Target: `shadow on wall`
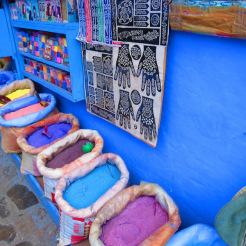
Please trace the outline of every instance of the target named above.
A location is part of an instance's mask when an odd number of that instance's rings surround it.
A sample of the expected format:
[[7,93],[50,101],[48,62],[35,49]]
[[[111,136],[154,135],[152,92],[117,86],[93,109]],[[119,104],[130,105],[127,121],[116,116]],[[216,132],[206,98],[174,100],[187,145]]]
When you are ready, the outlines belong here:
[[83,128],[92,128],[98,130],[105,139],[105,152],[114,152],[122,156],[126,163],[131,174],[131,183],[139,183],[141,180],[158,183],[174,198],[180,209],[184,227],[196,223],[201,223],[213,224],[214,218],[219,209],[230,200],[235,192],[245,185],[246,135],[246,122],[245,118],[246,106],[246,81],[245,64],[246,44],[244,40],[229,39],[177,32],[171,32],[168,51],[167,68],[167,73],[165,85],[164,108],[162,118],[158,144],[156,149],[152,148],[120,129],[86,112],[84,101],[74,104],[58,96],[59,107],[62,111],[75,114],[79,119]]

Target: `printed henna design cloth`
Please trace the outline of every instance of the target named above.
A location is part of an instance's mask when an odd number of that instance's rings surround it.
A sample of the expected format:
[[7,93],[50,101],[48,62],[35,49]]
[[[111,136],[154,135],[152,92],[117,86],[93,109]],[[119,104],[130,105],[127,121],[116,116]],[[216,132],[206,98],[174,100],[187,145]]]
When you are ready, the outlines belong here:
[[[154,147],[156,147],[161,116],[162,102],[164,91],[164,84],[166,61],[166,54],[168,35],[168,20],[169,2],[166,0],[112,0],[110,10],[105,13],[108,7],[108,1],[102,0],[90,0],[90,4],[97,10],[92,9],[88,14],[82,8],[81,12],[90,17],[91,22],[86,19],[86,28],[89,21],[92,25],[92,29],[80,30],[87,35],[84,39],[88,42],[81,47],[86,47],[86,91],[87,107],[88,111],[114,124]],[[108,17],[111,16],[110,29],[108,26]],[[92,37],[89,43],[87,33]],[[95,7],[95,1],[101,2]],[[101,30],[103,26],[105,30]]]

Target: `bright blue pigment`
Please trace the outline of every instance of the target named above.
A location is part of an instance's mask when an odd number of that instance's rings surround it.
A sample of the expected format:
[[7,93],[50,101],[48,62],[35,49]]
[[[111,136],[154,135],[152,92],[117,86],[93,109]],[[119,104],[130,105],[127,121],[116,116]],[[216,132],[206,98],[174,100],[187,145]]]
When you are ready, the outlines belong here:
[[87,175],[76,180],[65,190],[63,195],[65,200],[74,208],[79,209],[88,207],[98,200],[98,198],[108,191],[120,178],[120,171],[116,166],[109,163],[103,165],[96,168]]
[[27,139],[28,144],[36,148],[49,144],[62,137],[65,136],[72,127],[72,124],[70,123],[64,122],[62,122],[58,123],[52,124],[48,126],[48,136],[44,134],[43,135],[44,127],[42,127],[37,130],[28,136]]

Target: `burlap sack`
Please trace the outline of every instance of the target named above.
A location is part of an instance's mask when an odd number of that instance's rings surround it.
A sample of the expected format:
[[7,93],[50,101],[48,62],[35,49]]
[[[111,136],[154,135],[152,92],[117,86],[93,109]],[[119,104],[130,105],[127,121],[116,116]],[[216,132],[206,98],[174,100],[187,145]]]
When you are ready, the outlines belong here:
[[21,172],[23,173],[30,174],[30,173],[36,176],[39,176],[40,174],[37,168],[36,163],[37,155],[47,147],[61,139],[61,138],[56,139],[55,141],[49,144],[36,148],[33,146],[29,145],[27,141],[27,137],[41,127],[48,126],[56,123],[63,122],[69,122],[72,126],[72,127],[64,137],[69,134],[79,129],[79,123],[76,117],[70,114],[67,114],[59,113],[50,117],[49,117],[23,129],[20,136],[17,138],[17,142],[20,147],[22,151],[22,155]]
[[[30,89],[29,92],[21,96],[18,96],[10,98],[11,100],[10,104],[12,102],[21,98],[31,96],[35,94],[35,89],[34,85],[32,81],[28,79],[24,79],[22,80],[16,80],[13,82],[1,88],[0,89],[0,95],[3,96],[7,96],[12,93],[18,90],[29,89]],[[10,103],[5,104],[4,105],[0,103],[0,107],[5,106]]]
[[[71,171],[79,167],[83,166],[83,164],[95,158],[102,153],[103,145],[103,139],[97,131],[93,130],[87,130],[81,129],[68,135],[63,139],[58,141],[47,148],[40,153],[37,157],[37,167],[41,175],[43,175],[44,186],[45,196],[55,202],[54,195],[55,191],[55,187],[58,180],[59,179]],[[61,168],[49,168],[46,166],[47,162],[56,156],[56,155],[75,143],[81,139],[87,139],[94,142],[94,147],[91,152],[85,154],[80,157],[72,162],[67,164]]]
[[102,231],[102,226],[109,220],[123,211],[128,204],[136,199],[141,196],[155,196],[157,200],[160,204],[168,213],[169,217],[169,221],[152,234],[151,236],[141,243],[141,246],[164,246],[167,242],[177,230],[179,227],[181,222],[178,209],[171,197],[159,186],[155,184],[147,183],[143,183],[143,184],[132,186],[124,190],[119,193],[112,199],[100,210],[95,219],[93,223],[90,231],[90,235],[89,239],[92,246],[104,246],[104,243],[100,239]]
[[[58,205],[61,212],[60,227],[60,232],[59,245],[68,245],[77,243],[87,238],[89,234],[90,227],[94,218],[96,214],[102,206],[119,192],[126,187],[129,179],[129,174],[124,162],[119,156],[111,153],[101,155],[95,159],[76,169],[72,172],[68,173],[61,178],[58,183],[56,188],[55,195],[56,200]],[[84,176],[85,176],[97,167],[108,162],[115,164],[121,173],[120,179],[103,195],[94,203],[89,206],[89,207],[81,209],[76,209],[71,206],[68,202],[63,199],[63,193],[67,186],[73,181]]]
[[21,149],[17,143],[17,139],[22,133],[24,128],[44,119],[44,118],[55,114],[59,111],[55,108],[56,102],[55,97],[50,94],[40,94],[41,100],[46,101],[50,104],[41,111],[18,118],[17,119],[7,120],[4,119],[4,114],[15,111],[22,108],[38,102],[37,96],[33,96],[22,98],[10,103],[4,107],[0,108],[0,124],[1,128],[2,136],[1,140],[2,148],[6,153],[20,153]]

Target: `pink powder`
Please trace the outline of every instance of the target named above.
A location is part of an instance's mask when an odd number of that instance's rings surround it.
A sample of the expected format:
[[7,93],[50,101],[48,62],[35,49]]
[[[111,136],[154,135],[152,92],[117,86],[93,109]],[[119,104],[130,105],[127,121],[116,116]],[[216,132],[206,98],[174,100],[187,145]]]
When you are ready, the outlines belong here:
[[154,197],[148,196],[143,196],[138,198],[134,201],[128,204],[126,208],[118,215],[110,220],[104,225],[103,224],[101,239],[106,246],[137,246],[147,238],[155,231],[168,222],[168,215],[167,211],[160,206],[159,202],[156,201]]
[[22,108],[13,112],[5,114],[4,117],[5,120],[10,120],[18,118],[34,113],[38,112],[42,110],[43,110],[44,107],[39,104],[41,103],[37,103],[32,105],[31,105],[27,107]]

